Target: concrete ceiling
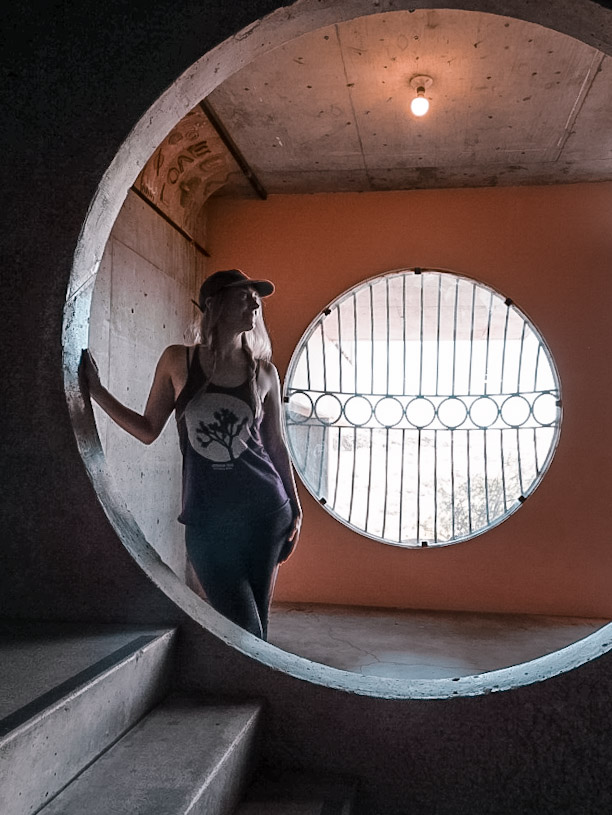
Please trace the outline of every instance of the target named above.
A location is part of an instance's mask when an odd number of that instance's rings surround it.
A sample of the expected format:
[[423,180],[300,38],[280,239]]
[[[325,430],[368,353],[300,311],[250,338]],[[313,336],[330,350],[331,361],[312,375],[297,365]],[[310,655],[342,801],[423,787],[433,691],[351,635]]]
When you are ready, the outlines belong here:
[[[533,24],[496,15],[454,10],[417,10],[377,14],[324,28],[291,41],[255,61],[217,88],[207,99],[240,152],[268,193],[300,193],[529,184],[549,184],[612,179],[612,59],[576,40]],[[431,102],[430,112],[420,120],[409,114],[409,103],[414,94],[408,83],[414,74],[428,74],[434,81],[427,94]],[[236,164],[230,166],[222,194],[243,196],[255,194]]]

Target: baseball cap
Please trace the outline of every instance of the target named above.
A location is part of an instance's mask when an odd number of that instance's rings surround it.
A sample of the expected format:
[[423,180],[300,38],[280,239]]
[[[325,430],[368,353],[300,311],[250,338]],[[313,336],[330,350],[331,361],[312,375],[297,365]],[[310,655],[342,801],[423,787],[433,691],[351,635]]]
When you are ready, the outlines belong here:
[[258,280],[252,279],[238,269],[217,271],[205,279],[200,289],[199,296],[199,305],[202,309],[205,302],[208,297],[214,296],[223,290],[230,288],[245,287],[245,286],[252,287],[262,298],[270,295],[274,292],[275,288],[272,282],[265,280]]

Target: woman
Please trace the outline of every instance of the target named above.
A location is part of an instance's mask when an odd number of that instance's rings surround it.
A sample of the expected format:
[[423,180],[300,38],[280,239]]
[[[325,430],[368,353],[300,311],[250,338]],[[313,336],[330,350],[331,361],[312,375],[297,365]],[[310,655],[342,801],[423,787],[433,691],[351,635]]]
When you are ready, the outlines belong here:
[[84,353],[82,370],[91,397],[122,428],[148,445],[158,437],[171,413],[175,410],[183,462],[183,506],[178,520],[186,526],[185,538],[188,556],[212,606],[240,626],[266,640],[269,607],[277,565],[287,559],[296,544],[303,517],[288,455],[282,436],[280,384],[275,366],[270,362],[271,348],[261,312],[261,298],[272,294],[274,287],[270,281],[252,280],[236,269],[217,272],[203,281],[197,305],[201,312],[199,339],[194,346],[172,345],[165,349],[159,360],[143,415],[131,410],[114,398],[100,383],[95,363],[88,352]]

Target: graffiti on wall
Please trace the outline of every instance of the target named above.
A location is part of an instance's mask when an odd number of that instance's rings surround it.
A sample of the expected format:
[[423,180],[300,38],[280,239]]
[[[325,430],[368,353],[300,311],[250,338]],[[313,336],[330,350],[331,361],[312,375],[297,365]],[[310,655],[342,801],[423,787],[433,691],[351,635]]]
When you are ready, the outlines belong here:
[[201,109],[197,107],[184,117],[154,152],[135,182],[136,189],[183,230],[192,237],[204,242],[202,221],[199,216],[206,201],[211,195],[226,184],[230,176],[241,172],[234,160]]

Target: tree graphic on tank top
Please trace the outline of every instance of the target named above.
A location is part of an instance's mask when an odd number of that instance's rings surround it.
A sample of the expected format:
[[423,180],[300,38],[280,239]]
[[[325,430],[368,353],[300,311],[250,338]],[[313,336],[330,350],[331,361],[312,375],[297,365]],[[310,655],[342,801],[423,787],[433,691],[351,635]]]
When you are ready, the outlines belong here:
[[222,408],[218,411],[215,411],[213,415],[216,421],[211,423],[199,422],[196,431],[199,443],[203,448],[207,448],[211,443],[216,442],[224,447],[228,452],[231,461],[237,460],[232,449],[233,443],[247,423],[247,416],[240,421],[234,412],[226,408]]

